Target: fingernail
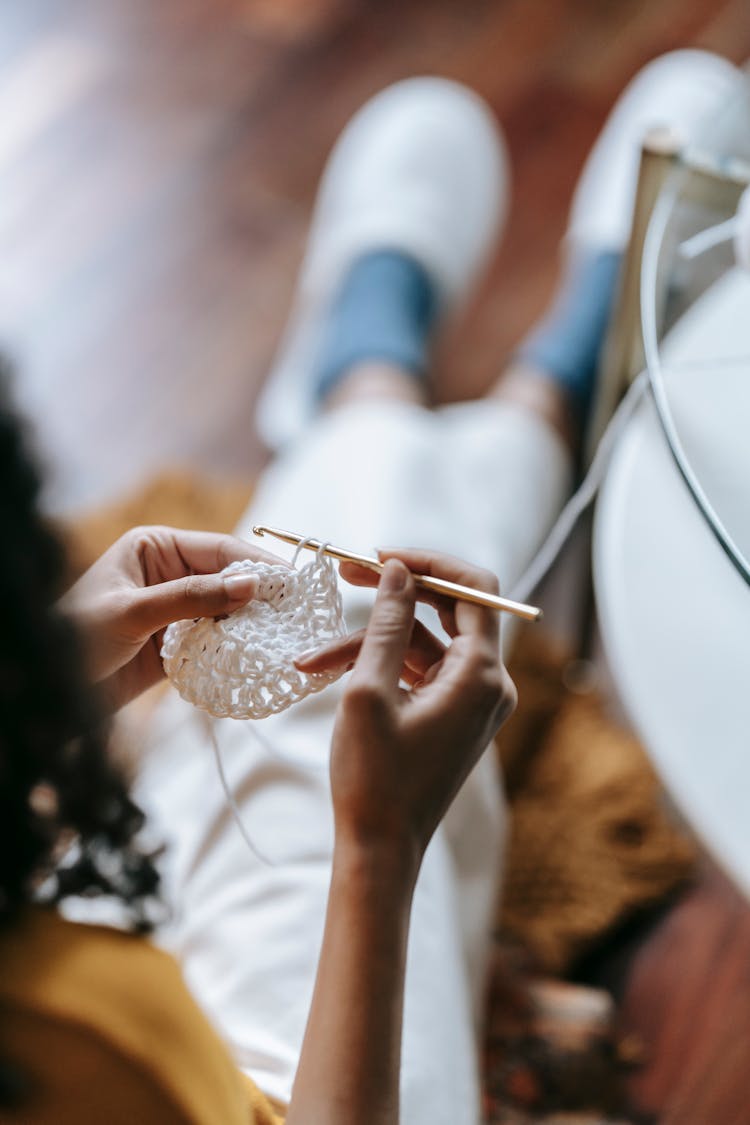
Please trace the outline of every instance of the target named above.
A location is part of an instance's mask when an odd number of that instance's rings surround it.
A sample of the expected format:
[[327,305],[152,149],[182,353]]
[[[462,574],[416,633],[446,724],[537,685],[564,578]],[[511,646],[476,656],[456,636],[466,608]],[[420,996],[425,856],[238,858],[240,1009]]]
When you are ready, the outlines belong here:
[[313,660],[319,650],[314,649],[305,652],[295,657],[293,663],[298,666],[309,662]]
[[258,585],[258,579],[256,575],[252,574],[237,574],[224,577],[224,589],[230,601],[247,601],[254,597],[257,593]]
[[404,589],[406,582],[408,572],[404,565],[394,560],[389,560],[384,567],[381,580],[381,586],[388,592],[398,592]]

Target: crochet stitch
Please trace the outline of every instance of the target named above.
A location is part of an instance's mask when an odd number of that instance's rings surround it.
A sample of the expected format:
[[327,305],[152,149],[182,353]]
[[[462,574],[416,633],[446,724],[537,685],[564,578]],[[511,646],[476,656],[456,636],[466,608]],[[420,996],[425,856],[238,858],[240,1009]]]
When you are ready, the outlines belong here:
[[166,674],[183,698],[215,717],[260,719],[277,713],[337,680],[344,670],[310,675],[298,671],[293,662],[296,656],[345,635],[342,603],[332,562],[320,552],[311,563],[299,569],[248,561],[232,563],[223,571],[224,575],[252,573],[260,579],[255,599],[223,619],[203,618],[178,622],[167,627],[161,652]]

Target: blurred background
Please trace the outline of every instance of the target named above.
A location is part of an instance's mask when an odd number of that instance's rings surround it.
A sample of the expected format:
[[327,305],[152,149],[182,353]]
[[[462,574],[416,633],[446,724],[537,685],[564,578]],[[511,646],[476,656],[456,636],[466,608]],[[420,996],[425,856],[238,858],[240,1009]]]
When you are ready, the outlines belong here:
[[1,0],[0,39],[0,337],[18,363],[21,402],[35,421],[51,472],[48,503],[56,513],[69,513],[129,491],[164,465],[186,464],[213,474],[254,475],[265,455],[253,429],[253,405],[284,321],[319,173],[336,135],[354,110],[379,87],[410,74],[435,73],[470,83],[490,102],[506,131],[514,164],[513,207],[505,240],[483,292],[439,358],[438,392],[444,399],[470,396],[483,389],[544,303],[552,287],[568,202],[582,160],[617,93],[646,60],[676,46],[701,46],[742,62],[750,53],[750,7],[742,0],[265,0]]
[[[513,202],[505,237],[477,298],[441,344],[435,386],[442,401],[475,396],[490,383],[552,292],[570,197],[583,160],[618,93],[646,61],[675,47],[705,47],[741,64],[750,56],[750,4],[738,0],[0,0],[0,343],[16,362],[16,396],[32,421],[48,470],[47,506],[53,514],[85,527],[86,552],[92,557],[130,522],[167,518],[161,508],[121,507],[114,518],[82,521],[80,515],[137,492],[165,468],[238,485],[213,492],[201,509],[193,488],[177,496],[201,526],[230,526],[267,454],[254,430],[254,406],[285,321],[320,172],[337,135],[353,112],[380,87],[404,77],[431,72],[471,84],[490,103],[505,128],[513,166]],[[554,760],[568,762],[571,788],[580,780],[583,745],[595,767],[612,762],[622,792],[654,812],[652,823],[613,811],[604,828],[620,830],[594,883],[585,863],[604,852],[592,828],[604,824],[600,790],[589,789],[581,815],[556,786],[554,803],[566,808],[578,881],[568,897],[593,923],[575,948],[592,956],[547,964],[615,992],[640,1065],[628,1085],[642,1112],[628,1119],[676,1125],[750,1125],[746,1079],[750,1050],[750,908],[713,864],[661,825],[662,793],[641,749],[614,732],[589,701],[571,703],[559,665],[535,660],[521,695],[538,700],[531,719],[515,718],[518,746],[563,715]],[[507,898],[528,893],[528,863],[540,822],[532,816],[514,846],[523,861]],[[645,924],[632,924],[628,896],[657,907]],[[688,867],[693,881],[680,901],[662,899]],[[487,1117],[495,1125],[509,1123],[500,1098]],[[612,942],[594,951],[590,938],[610,934],[625,919]],[[556,918],[557,934],[576,937],[568,916]],[[537,902],[522,899],[536,923],[547,925]],[[642,844],[660,831],[648,868]],[[571,705],[584,708],[568,738]],[[508,787],[520,784],[511,764]]]

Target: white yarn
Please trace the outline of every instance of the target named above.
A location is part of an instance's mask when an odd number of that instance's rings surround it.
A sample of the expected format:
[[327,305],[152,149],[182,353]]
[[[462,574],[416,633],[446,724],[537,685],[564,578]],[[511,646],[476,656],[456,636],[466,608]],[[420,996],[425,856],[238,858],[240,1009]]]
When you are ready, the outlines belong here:
[[260,579],[255,599],[223,619],[204,618],[178,622],[167,627],[161,651],[165,672],[183,698],[213,716],[240,719],[260,719],[279,712],[338,679],[345,669],[319,674],[303,674],[293,664],[295,657],[345,635],[343,609],[333,564],[320,550],[310,564],[298,569],[247,560],[230,564],[222,573],[226,575],[253,573]]

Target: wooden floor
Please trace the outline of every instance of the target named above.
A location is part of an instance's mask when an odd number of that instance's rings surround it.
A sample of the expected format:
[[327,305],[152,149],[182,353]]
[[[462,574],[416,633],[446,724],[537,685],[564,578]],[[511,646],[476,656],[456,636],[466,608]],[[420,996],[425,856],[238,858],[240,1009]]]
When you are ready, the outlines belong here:
[[[338,131],[360,103],[387,82],[416,73],[435,73],[467,81],[485,96],[505,126],[514,165],[514,202],[507,235],[484,290],[444,353],[438,379],[442,396],[468,396],[482,390],[546,300],[555,278],[556,251],[577,169],[618,91],[647,59],[680,45],[712,48],[738,62],[750,55],[750,6],[743,0],[101,0],[5,0],[0,22],[0,336],[19,362],[19,396],[34,419],[51,468],[50,507],[69,511],[129,489],[160,465],[186,462],[218,472],[254,473],[265,456],[253,430],[253,405],[284,321],[318,175]],[[625,1016],[651,1043],[652,1060],[634,1082],[638,1099],[669,1125],[743,1125],[750,1122],[750,926],[746,905],[714,874],[640,946],[625,986]]]
[[639,1112],[638,1120],[661,1125],[750,1125],[750,909],[746,901],[708,859],[696,879],[695,886],[658,912],[656,917],[629,927],[584,967],[583,980],[609,989],[620,1002],[622,1030],[644,1051],[645,1064],[634,1068],[626,1084],[628,1099]]
[[482,390],[544,302],[555,276],[556,246],[579,165],[617,92],[647,58],[679,45],[717,49],[737,61],[750,54],[750,12],[744,0],[377,0],[25,0],[4,3],[0,26],[0,338],[10,347],[21,368],[21,399],[36,419],[54,470],[49,504],[67,510],[120,492],[161,464],[180,460],[222,471],[254,472],[264,455],[253,431],[253,405],[284,319],[319,172],[337,133],[357,105],[386,83],[413,73],[437,73],[472,83],[487,99],[505,125],[514,164],[514,205],[504,246],[486,289],[442,362],[441,393],[465,397]]

